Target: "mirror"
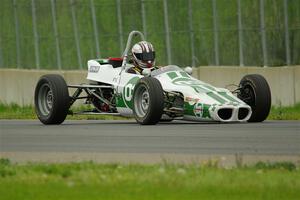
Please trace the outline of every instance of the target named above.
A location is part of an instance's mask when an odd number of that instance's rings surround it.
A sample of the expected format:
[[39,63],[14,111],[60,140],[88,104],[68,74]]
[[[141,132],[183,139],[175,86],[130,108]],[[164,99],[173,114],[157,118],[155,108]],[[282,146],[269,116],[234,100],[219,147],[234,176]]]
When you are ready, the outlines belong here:
[[188,66],[184,68],[184,71],[190,75],[192,75],[192,70],[193,72],[192,67]]

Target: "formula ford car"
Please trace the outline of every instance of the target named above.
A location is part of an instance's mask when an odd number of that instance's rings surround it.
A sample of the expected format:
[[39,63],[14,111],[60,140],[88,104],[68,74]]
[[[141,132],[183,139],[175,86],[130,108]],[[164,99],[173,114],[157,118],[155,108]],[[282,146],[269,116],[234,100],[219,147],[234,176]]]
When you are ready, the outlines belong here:
[[[79,112],[74,114],[102,114],[129,116],[133,116],[138,123],[145,125],[155,124],[161,121],[171,121],[175,119],[198,121],[239,122],[260,122],[265,120],[269,114],[271,103],[271,95],[269,86],[266,80],[261,75],[253,74],[244,76],[237,87],[232,92],[227,89],[214,87],[209,84],[196,79],[191,76],[191,68],[182,69],[174,65],[165,66],[152,71],[150,70],[144,70],[141,75],[129,73],[126,70],[131,67],[128,52],[131,46],[131,42],[134,36],[140,36],[143,41],[144,39],[143,33],[136,31],[132,31],[129,35],[126,48],[121,58],[98,59],[88,60],[88,72],[87,79],[90,84],[71,85],[67,85],[64,79],[60,75],[54,74],[45,75],[40,78],[35,89],[35,105],[36,113],[40,121],[45,124],[59,124],[63,122],[68,114],[73,114],[69,109],[77,99],[84,99],[86,103],[93,105],[92,110]],[[69,88],[73,88],[76,91],[69,97]]]

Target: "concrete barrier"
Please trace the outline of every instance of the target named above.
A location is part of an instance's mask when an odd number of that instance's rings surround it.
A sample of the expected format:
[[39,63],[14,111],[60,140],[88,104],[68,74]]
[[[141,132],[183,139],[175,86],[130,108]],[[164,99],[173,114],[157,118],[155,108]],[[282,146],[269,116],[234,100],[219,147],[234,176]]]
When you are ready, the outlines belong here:
[[300,66],[295,66],[291,67],[203,67],[197,68],[196,73],[194,73],[194,76],[206,82],[210,83],[215,86],[222,87],[232,84],[238,85],[242,77],[248,74],[260,74],[264,76],[267,80],[270,86],[272,95],[272,105],[282,105],[284,106],[293,105],[298,102],[300,102]]
[[[281,105],[285,106],[292,105],[300,101],[300,66],[286,67],[270,67],[266,68],[258,67],[215,67],[211,66],[209,67],[200,67],[193,70],[193,76],[218,87],[224,87],[233,84],[238,85],[242,77],[247,74],[253,74],[255,73],[263,75],[267,80],[271,88],[272,96],[272,105]],[[12,103],[16,103],[20,105],[32,105],[34,100],[34,92],[35,86],[39,78],[44,74],[61,74],[66,80],[68,84],[72,84],[87,83],[86,77],[87,73],[86,71],[66,71],[28,70],[6,69],[0,69],[0,102],[8,104]]]
[[77,84],[86,82],[86,78],[87,72],[83,71],[65,71],[31,70],[4,69],[0,69],[0,101],[7,104],[14,103],[21,105],[33,105],[34,101],[34,92],[36,84],[40,77],[45,74],[61,74],[66,80],[67,84]]
[[295,101],[294,101],[295,103],[300,102],[300,65],[299,67],[295,67],[294,70],[294,79],[295,83],[294,87]]

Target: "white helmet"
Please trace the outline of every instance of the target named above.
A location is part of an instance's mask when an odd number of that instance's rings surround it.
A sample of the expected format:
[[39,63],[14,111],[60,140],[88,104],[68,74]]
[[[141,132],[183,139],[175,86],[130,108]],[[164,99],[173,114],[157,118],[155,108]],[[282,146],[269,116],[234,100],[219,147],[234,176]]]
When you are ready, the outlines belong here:
[[133,60],[135,64],[142,68],[150,68],[154,67],[155,63],[155,52],[152,44],[146,41],[141,41],[133,46],[132,48],[132,52]]

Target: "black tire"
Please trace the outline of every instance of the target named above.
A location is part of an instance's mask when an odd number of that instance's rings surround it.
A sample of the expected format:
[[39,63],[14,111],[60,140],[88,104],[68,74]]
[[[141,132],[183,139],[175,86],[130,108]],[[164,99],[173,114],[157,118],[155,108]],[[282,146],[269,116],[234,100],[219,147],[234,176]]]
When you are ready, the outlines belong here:
[[69,108],[70,104],[70,99],[67,85],[63,77],[59,75],[55,74],[49,74],[41,77],[38,82],[35,89],[35,98],[34,96],[35,104],[35,109],[38,119],[44,124],[61,124],[65,119],[68,113]]
[[[164,96],[162,87],[160,83],[157,79],[150,77],[145,77],[141,79],[140,79],[135,87],[133,95],[133,111],[135,118],[137,122],[143,125],[152,125],[157,124],[160,120],[163,113],[164,105]],[[148,92],[148,96],[147,98],[147,94]]]
[[238,97],[250,106],[252,110],[252,114],[248,121],[249,122],[261,122],[265,120],[268,116],[270,111],[271,105],[271,93],[270,88],[265,78],[262,76],[258,74],[251,74],[243,77],[241,81],[240,80],[240,85],[241,89],[239,95],[238,93]]
[[160,119],[160,122],[171,122],[175,119],[169,118],[171,119]]

